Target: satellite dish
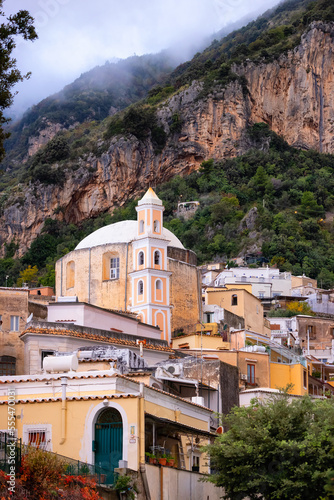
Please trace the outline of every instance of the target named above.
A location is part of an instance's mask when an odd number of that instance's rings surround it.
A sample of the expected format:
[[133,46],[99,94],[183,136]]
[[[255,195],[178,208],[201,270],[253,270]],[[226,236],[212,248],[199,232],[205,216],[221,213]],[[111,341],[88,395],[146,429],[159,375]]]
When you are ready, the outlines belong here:
[[175,372],[175,367],[173,366],[169,366],[167,370],[168,371],[172,374]]

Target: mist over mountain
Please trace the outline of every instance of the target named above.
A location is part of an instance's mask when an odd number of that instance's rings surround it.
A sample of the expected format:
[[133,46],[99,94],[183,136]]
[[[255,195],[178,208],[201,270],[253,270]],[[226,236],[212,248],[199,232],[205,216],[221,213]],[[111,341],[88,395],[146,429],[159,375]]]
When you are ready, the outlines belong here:
[[32,72],[30,80],[17,85],[18,94],[10,111],[12,117],[16,119],[29,107],[60,90],[82,74],[97,66],[103,66],[106,61],[113,62],[136,55],[155,54],[172,48],[176,63],[184,62],[208,44],[204,40],[223,28],[225,31],[230,24],[237,23],[232,29],[242,26],[279,0],[255,0],[251,4],[245,0],[209,0],[204,3],[200,0],[157,0],[153,3],[145,0],[138,4],[132,0],[125,0],[119,3],[108,0],[100,0],[96,4],[87,0],[39,0],[5,0],[4,8],[7,13],[14,13],[20,9],[27,9],[35,19],[35,23],[39,38],[33,45],[20,40],[13,54],[22,73]]

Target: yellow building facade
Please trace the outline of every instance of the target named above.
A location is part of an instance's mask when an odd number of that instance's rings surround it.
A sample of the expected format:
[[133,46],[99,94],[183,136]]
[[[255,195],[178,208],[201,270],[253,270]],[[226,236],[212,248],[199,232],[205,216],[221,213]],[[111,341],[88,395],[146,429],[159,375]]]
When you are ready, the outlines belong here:
[[[26,444],[37,445],[46,450],[110,470],[119,467],[119,460],[132,470],[138,471],[141,464],[145,464],[145,454],[153,448],[164,449],[166,453],[173,453],[179,465],[186,454],[189,435],[201,446],[207,444],[211,438],[210,425],[211,410],[144,384],[141,376],[137,379],[115,374],[110,369],[91,372],[71,372],[56,374],[45,374],[40,376],[0,377],[0,432],[6,432],[8,428],[8,407],[9,395],[15,399],[15,434]],[[200,451],[200,472],[207,472],[205,454]],[[183,467],[191,471],[191,464],[186,462]],[[166,435],[167,424],[169,431]]]
[[263,306],[260,300],[249,291],[244,288],[212,288],[214,287],[205,289],[205,305],[216,305],[240,317],[244,318],[245,322],[245,329],[260,333],[266,335],[270,336],[270,330],[266,324],[263,313]]
[[56,297],[75,297],[81,302],[86,302],[103,308],[135,312],[143,322],[160,327],[163,339],[170,341],[173,331],[195,325],[199,318],[200,299],[199,288],[199,278],[196,265],[196,255],[183,247],[182,243],[169,231],[163,227],[163,216],[164,206],[151,187],[137,205],[137,221],[123,221],[101,228],[82,240],[73,251],[66,255],[56,263]]

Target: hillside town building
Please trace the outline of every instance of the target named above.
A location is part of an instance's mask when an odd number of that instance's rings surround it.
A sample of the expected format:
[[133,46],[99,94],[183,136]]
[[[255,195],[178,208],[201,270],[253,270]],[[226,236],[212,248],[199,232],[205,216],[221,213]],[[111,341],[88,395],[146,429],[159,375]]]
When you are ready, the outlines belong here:
[[195,325],[199,318],[200,301],[198,272],[196,266],[196,256],[192,251],[186,250],[180,241],[170,231],[163,227],[163,216],[164,206],[151,187],[137,204],[137,221],[124,221],[101,228],[82,240],[73,251],[66,255],[56,263],[56,294],[58,298],[67,297],[107,309],[127,311],[133,312],[144,322],[160,328],[162,339],[170,341],[173,332],[179,329]]

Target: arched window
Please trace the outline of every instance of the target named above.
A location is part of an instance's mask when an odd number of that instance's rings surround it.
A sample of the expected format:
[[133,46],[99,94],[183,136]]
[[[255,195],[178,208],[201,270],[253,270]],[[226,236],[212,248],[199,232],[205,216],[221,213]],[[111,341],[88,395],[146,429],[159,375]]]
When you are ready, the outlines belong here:
[[122,419],[121,415],[117,409],[113,408],[107,408],[101,412],[96,423],[101,424],[118,423],[122,423]]
[[144,220],[140,220],[139,225],[139,232],[142,233],[144,232]]
[[234,306],[238,305],[238,297],[235,293],[234,295],[232,295],[231,301],[231,305]]
[[66,289],[73,288],[75,284],[75,262],[73,261],[71,261],[67,263],[66,270]]
[[160,302],[163,301],[163,285],[162,280],[158,279],[155,282],[155,300]]
[[120,264],[120,260],[119,257],[112,257],[110,260],[110,279],[119,279],[119,273],[120,269],[119,268]]
[[11,356],[0,356],[0,376],[11,375],[15,375],[16,369],[16,358]]
[[156,250],[154,253],[154,264],[157,265],[161,265],[161,254],[159,250]]
[[138,264],[139,266],[143,266],[144,264],[144,252],[142,251],[140,251],[138,255]]
[[160,224],[159,220],[154,220],[153,228],[154,232],[159,233],[160,233]]
[[138,283],[138,295],[143,295],[144,291],[144,284],[142,280],[141,279]]

